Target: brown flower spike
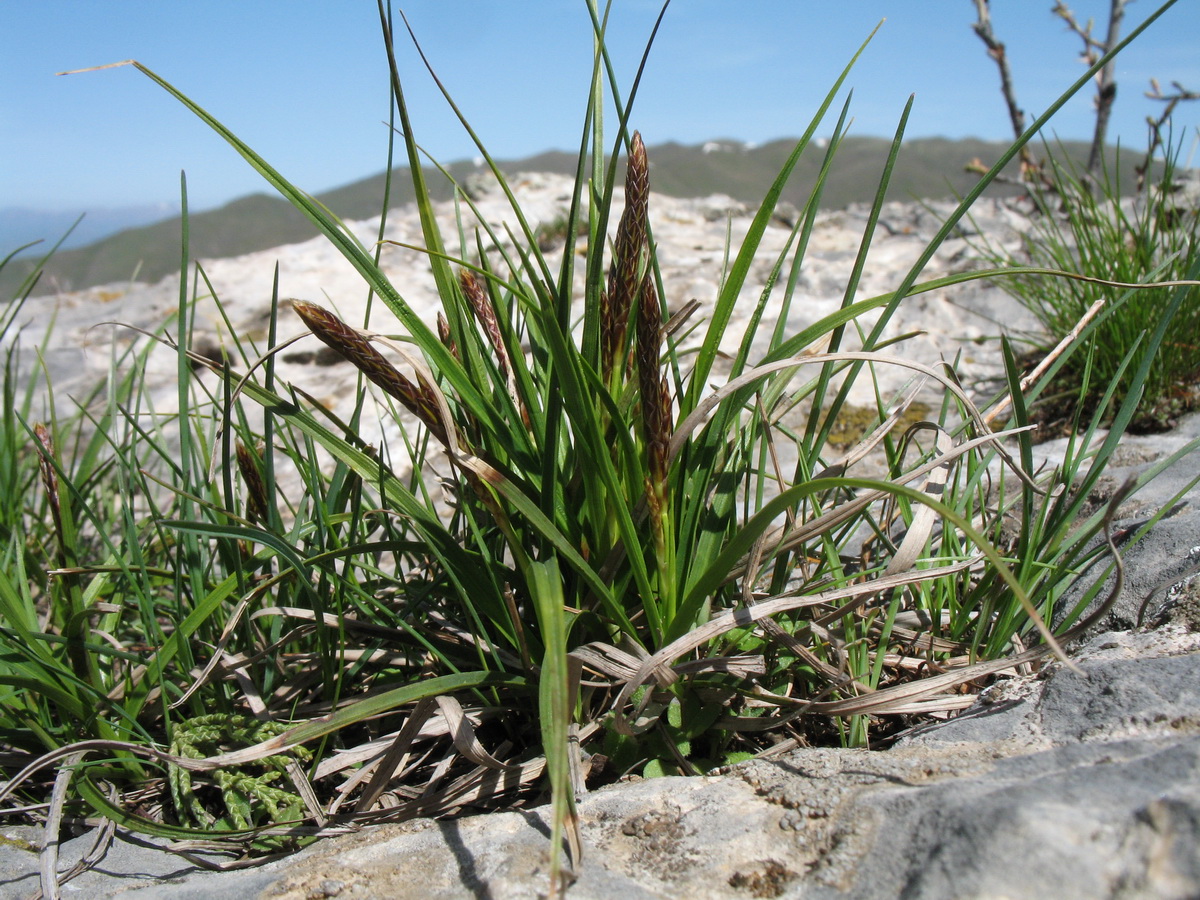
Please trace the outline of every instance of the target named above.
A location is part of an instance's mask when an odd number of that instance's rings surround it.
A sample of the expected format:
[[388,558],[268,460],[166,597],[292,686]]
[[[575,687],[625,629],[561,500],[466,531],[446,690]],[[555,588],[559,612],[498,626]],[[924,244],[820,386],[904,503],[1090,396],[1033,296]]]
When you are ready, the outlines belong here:
[[437,314],[436,325],[439,339],[455,359],[459,359],[458,348],[451,334],[450,327],[448,321],[443,313],[439,311]]
[[235,448],[237,465],[247,488],[247,520],[265,525],[269,520],[267,512],[267,491],[259,469],[255,454],[239,440]]
[[667,379],[659,374],[659,356],[663,328],[658,296],[652,273],[647,272],[643,279],[636,325],[636,355],[643,426],[646,444],[648,479],[647,497],[652,513],[658,519],[665,503],[669,448],[672,430],[670,418],[671,402]]
[[362,333],[347,325],[326,309],[306,301],[294,301],[293,308],[315,336],[361,371],[371,381],[411,411],[445,447],[450,447],[432,390],[425,384],[417,385],[398,371],[376,350]]
[[645,149],[640,133],[635,131],[632,136],[627,166],[625,193],[625,207],[617,230],[613,257],[609,272],[607,287],[601,296],[601,356],[605,383],[610,383],[613,370],[618,367],[618,359],[624,347],[630,311],[638,286],[638,270],[642,250],[646,242],[649,186],[648,181],[648,162]]
[[39,460],[39,468],[42,482],[46,492],[56,533],[60,539],[60,565],[65,565],[61,540],[63,533],[63,525],[59,493],[59,483],[57,473],[53,463],[57,458],[54,442],[49,430],[44,424],[38,423],[34,425],[34,434],[41,446],[41,454]]
[[498,367],[503,377],[508,380],[509,365],[508,354],[499,327],[497,317],[489,296],[484,286],[473,272],[463,269],[460,274],[460,284],[464,294],[472,310],[483,329],[495,353]]

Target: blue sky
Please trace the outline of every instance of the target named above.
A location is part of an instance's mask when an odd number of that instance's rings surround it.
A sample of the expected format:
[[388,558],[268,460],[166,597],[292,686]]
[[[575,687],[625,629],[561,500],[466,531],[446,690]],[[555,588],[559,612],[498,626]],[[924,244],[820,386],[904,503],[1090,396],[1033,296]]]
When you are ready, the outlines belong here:
[[[268,187],[234,152],[146,77],[129,67],[64,77],[53,73],[137,58],[207,108],[299,186],[316,193],[383,170],[386,161],[387,71],[374,0],[0,0],[0,206],[68,210],[178,202],[180,170],[187,172],[190,204],[199,210]],[[855,134],[890,136],[909,93],[917,94],[908,136],[1009,137],[996,69],[971,29],[975,7],[963,0],[673,0],[651,58],[633,120],[649,144],[726,137],[756,142],[800,134],[837,72],[881,18],[887,20],[851,76]],[[436,70],[495,156],[504,159],[577,146],[591,62],[591,30],[582,0],[398,0]],[[1141,96],[1151,76],[1200,90],[1200,1],[1181,0],[1118,60],[1119,95],[1111,134],[1137,150],[1145,145],[1145,117],[1158,107]],[[1078,39],[1050,14],[1051,0],[998,0],[992,13],[997,36],[1008,44],[1019,102],[1033,116],[1081,73]],[[396,43],[418,140],[444,162],[476,155],[403,34]],[[609,38],[619,76],[627,89],[660,4],[654,0],[615,0]],[[1052,127],[1061,138],[1091,138],[1091,91],[1063,112]],[[1109,0],[1074,0],[1078,16],[1104,22]],[[1140,0],[1128,6],[1125,34],[1157,8],[1155,0]],[[1176,122],[1194,134],[1200,103],[1182,109]]]

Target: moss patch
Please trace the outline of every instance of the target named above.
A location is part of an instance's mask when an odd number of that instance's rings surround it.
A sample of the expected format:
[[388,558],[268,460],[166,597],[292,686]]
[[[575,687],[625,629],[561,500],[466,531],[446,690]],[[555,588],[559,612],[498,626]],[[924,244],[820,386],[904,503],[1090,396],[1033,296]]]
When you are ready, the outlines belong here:
[[[830,432],[828,444],[839,450],[846,450],[853,446],[880,423],[879,410],[874,407],[858,406],[847,404],[836,419]],[[915,400],[905,411],[893,431],[896,435],[902,434],[911,425],[929,419],[933,410],[931,405]]]

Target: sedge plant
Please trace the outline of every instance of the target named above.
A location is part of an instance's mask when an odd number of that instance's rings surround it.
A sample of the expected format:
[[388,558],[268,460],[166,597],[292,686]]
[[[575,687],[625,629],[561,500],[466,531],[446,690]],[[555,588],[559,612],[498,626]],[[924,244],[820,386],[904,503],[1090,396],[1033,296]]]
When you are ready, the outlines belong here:
[[[995,271],[918,282],[922,268],[981,191],[1089,75],[1066,92],[967,197],[892,293],[854,299],[909,111],[904,110],[841,309],[794,333],[786,327],[826,179],[846,127],[847,105],[839,110],[814,189],[760,295],[746,299],[745,284],[785,182],[829,113],[851,67],[834,81],[730,257],[716,301],[706,310],[665,293],[655,250],[649,152],[630,122],[642,70],[623,94],[604,40],[608,9],[589,1],[597,48],[561,255],[550,252],[480,139],[477,145],[515,217],[510,230],[489,224],[460,189],[451,232],[439,224],[397,68],[392,16],[379,5],[395,110],[441,316],[424,322],[379,264],[387,214],[374,247],[288,181],[215,118],[154,72],[137,67],[210,126],[316,225],[360,273],[377,315],[359,327],[312,298],[273,298],[265,345],[235,338],[221,361],[191,349],[191,322],[200,299],[221,300],[182,242],[179,314],[145,346],[168,345],[177,358],[178,404],[155,410],[141,374],[147,349],[113,362],[112,391],[70,421],[92,450],[70,459],[61,420],[53,450],[36,422],[14,415],[28,448],[21,483],[42,479],[37,509],[15,514],[1,583],[0,721],[11,778],[0,799],[22,796],[30,814],[48,790],[69,813],[98,813],[131,828],[180,840],[217,837],[268,854],[353,824],[531,805],[551,795],[554,869],[564,844],[579,858],[575,798],[624,774],[697,773],[802,740],[870,746],[897,718],[960,709],[972,700],[960,687],[1036,659],[1095,622],[1109,599],[1096,596],[1056,620],[1056,605],[1078,572],[1115,548],[1104,539],[1113,510],[1077,515],[1137,406],[1126,394],[1104,444],[1082,443],[1055,472],[1034,469],[1019,371],[1009,359],[1010,428],[998,433],[951,369],[909,362],[883,332],[904,298]],[[280,317],[289,316],[358,372],[357,406],[342,419],[275,372]],[[936,388],[936,415],[901,429],[916,391],[884,396],[870,432],[849,449],[829,442],[853,383],[885,365],[906,369]],[[37,573],[23,551],[33,536],[70,545],[71,556]],[[403,423],[400,441],[376,447],[362,437],[371,418]],[[1177,288],[1143,347],[1161,345],[1185,290]],[[753,307],[745,335],[729,333],[735,303]],[[863,478],[858,465],[882,457],[887,478]],[[1136,385],[1148,378],[1147,360],[1126,359]],[[618,110],[614,136],[601,128],[606,103]],[[1016,543],[1003,525],[1015,514],[1027,519]],[[71,597],[46,617],[46,591]],[[57,762],[69,776],[45,782]]]
[[1015,255],[983,242],[980,252],[992,264],[1057,269],[1089,274],[1099,281],[1018,276],[1001,280],[1002,287],[1034,315],[1039,330],[1022,338],[1028,356],[1040,360],[1063,338],[1096,319],[1089,338],[1063,357],[1055,380],[1035,398],[1042,421],[1069,425],[1077,403],[1089,414],[1099,411],[1106,391],[1115,380],[1118,402],[1132,390],[1138,361],[1149,354],[1153,360],[1146,380],[1137,386],[1143,397],[1130,427],[1142,432],[1167,429],[1179,414],[1195,408],[1200,397],[1195,386],[1200,376],[1200,349],[1193,335],[1200,333],[1200,293],[1192,289],[1180,307],[1171,336],[1151,353],[1144,339],[1172,298],[1171,285],[1119,294],[1106,283],[1175,282],[1185,278],[1200,255],[1200,213],[1179,195],[1181,143],[1167,139],[1161,164],[1144,166],[1153,178],[1127,197],[1121,190],[1122,153],[1094,177],[1080,170],[1065,152],[1046,150],[1041,180],[1029,182],[1032,224]]

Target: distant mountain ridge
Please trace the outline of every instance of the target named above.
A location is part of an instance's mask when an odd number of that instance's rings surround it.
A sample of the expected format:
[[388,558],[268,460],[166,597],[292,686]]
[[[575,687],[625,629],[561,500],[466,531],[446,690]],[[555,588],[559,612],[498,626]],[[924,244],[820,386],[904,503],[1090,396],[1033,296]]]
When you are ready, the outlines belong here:
[[[758,145],[722,140],[687,146],[671,142],[649,147],[651,190],[679,197],[699,197],[720,193],[748,203],[759,203],[796,143],[790,138]],[[87,246],[58,252],[48,261],[35,295],[132,280],[155,282],[179,268],[182,220],[178,217],[123,231]],[[316,235],[315,227],[286,201],[266,194],[254,194],[234,200],[220,208],[189,215],[190,254],[194,258],[222,258],[306,240]],[[892,200],[943,198],[967,192],[979,178],[964,169],[974,159],[990,165],[1008,148],[1005,142],[931,138],[906,141],[894,170],[887,197]],[[842,141],[820,202],[825,209],[873,199],[891,142],[883,138],[851,137]],[[379,174],[318,195],[317,199],[343,219],[365,219],[379,213],[384,193],[385,173]],[[823,160],[824,149],[815,142],[803,154],[781,200],[799,206],[806,201]],[[563,152],[549,152],[499,164],[506,174],[525,172],[575,173],[576,156]],[[8,297],[33,269],[35,257],[13,260],[0,274],[0,290]],[[389,206],[395,208],[414,200],[406,168],[393,173]],[[431,167],[425,174],[435,199],[450,198],[451,184]],[[445,167],[460,184],[480,169],[473,161],[460,161]],[[1085,158],[1087,145],[1067,143],[1062,147],[1070,157]],[[992,193],[1013,192],[1013,187],[995,185]],[[58,235],[46,235],[48,247]],[[14,249],[0,247],[0,257]]]
[[165,220],[179,215],[178,205],[166,203],[98,209],[81,216],[80,210],[42,210],[19,207],[0,207],[0,250],[5,255],[20,246],[39,240],[45,243],[55,241],[70,231],[63,241],[63,248],[68,249],[90,245],[120,231]]

